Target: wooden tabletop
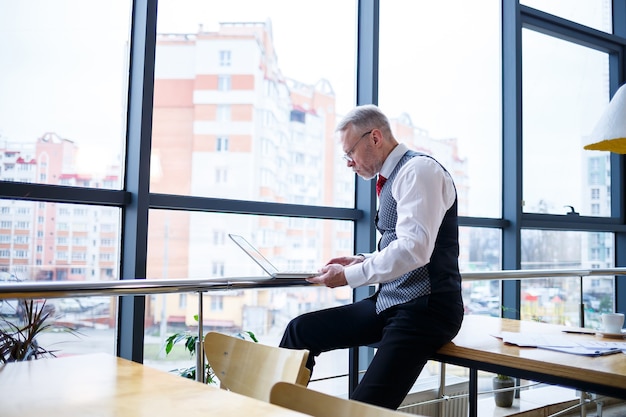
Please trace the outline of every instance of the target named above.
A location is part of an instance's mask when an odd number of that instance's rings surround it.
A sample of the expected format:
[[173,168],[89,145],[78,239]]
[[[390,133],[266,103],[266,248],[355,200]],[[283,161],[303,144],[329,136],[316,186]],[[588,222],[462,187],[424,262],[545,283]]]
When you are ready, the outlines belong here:
[[294,411],[190,380],[107,354],[88,354],[84,355],[38,360],[0,365],[0,416],[5,417],[82,417],[87,416],[110,417],[144,417],[166,416],[207,417],[213,416],[228,417],[264,417],[268,416],[287,417],[301,417],[306,415]]
[[454,340],[438,351],[436,358],[445,362],[492,372],[501,373],[532,380],[556,384],[626,399],[626,355],[622,353],[596,357],[591,357],[530,347],[521,347],[504,343],[495,336],[505,332],[521,332],[525,334],[557,334],[575,341],[591,340],[614,341],[626,341],[604,338],[594,335],[564,333],[562,329],[572,329],[567,327],[536,322],[515,320],[473,315],[467,315],[464,319],[461,331]]

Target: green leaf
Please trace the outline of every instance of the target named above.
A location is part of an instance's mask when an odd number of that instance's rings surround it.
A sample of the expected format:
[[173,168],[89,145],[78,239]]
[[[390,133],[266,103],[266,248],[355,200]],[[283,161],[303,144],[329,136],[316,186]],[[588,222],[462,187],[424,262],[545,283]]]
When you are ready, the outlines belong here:
[[255,335],[252,331],[245,331],[245,333],[247,333],[251,339],[252,340],[257,343],[258,343],[258,340]]

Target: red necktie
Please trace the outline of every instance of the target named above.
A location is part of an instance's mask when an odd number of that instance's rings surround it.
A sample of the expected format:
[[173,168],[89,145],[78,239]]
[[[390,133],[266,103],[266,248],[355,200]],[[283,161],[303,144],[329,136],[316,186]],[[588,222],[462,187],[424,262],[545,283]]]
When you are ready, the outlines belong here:
[[388,179],[379,174],[378,177],[378,179],[376,185],[376,191],[377,195],[380,195],[381,190],[383,186],[387,180]]

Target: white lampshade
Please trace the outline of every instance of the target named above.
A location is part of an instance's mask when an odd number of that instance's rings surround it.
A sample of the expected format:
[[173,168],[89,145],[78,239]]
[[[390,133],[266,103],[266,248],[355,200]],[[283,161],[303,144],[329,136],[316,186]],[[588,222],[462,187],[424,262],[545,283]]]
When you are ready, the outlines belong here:
[[626,84],[620,87],[610,102],[593,131],[590,139],[594,142],[584,146],[584,149],[591,150],[608,151],[621,154],[626,154]]

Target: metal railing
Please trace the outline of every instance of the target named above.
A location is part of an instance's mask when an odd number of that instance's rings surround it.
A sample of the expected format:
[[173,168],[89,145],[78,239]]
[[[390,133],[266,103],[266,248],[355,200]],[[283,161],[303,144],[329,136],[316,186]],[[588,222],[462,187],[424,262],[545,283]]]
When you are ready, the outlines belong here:
[[[308,286],[312,285],[300,279],[273,279],[261,276],[241,277],[199,279],[128,279],[104,281],[44,281],[4,282],[0,287],[0,299],[33,298],[62,298],[70,296],[75,297],[102,295],[144,295],[168,293],[197,292],[202,292],[214,290],[238,289],[273,288],[296,286]],[[462,281],[501,280],[511,280],[553,277],[572,277],[626,275],[626,267],[616,268],[599,269],[507,270],[462,273]]]
[[[221,290],[275,288],[313,285],[301,279],[272,279],[265,277],[246,277],[217,278],[205,279],[129,279],[105,281],[100,281],[4,282],[0,287],[0,299],[62,298],[110,295],[114,296],[193,292],[203,293],[209,291]],[[626,275],[626,268],[610,268],[606,269],[516,270],[506,270],[462,273],[462,280],[467,281],[494,280],[512,280],[554,277],[572,277]],[[203,352],[203,299],[201,295],[198,299],[198,339],[197,352]],[[197,369],[204,369],[204,355],[197,354]],[[203,372],[196,372],[196,378],[201,381],[204,377]]]

